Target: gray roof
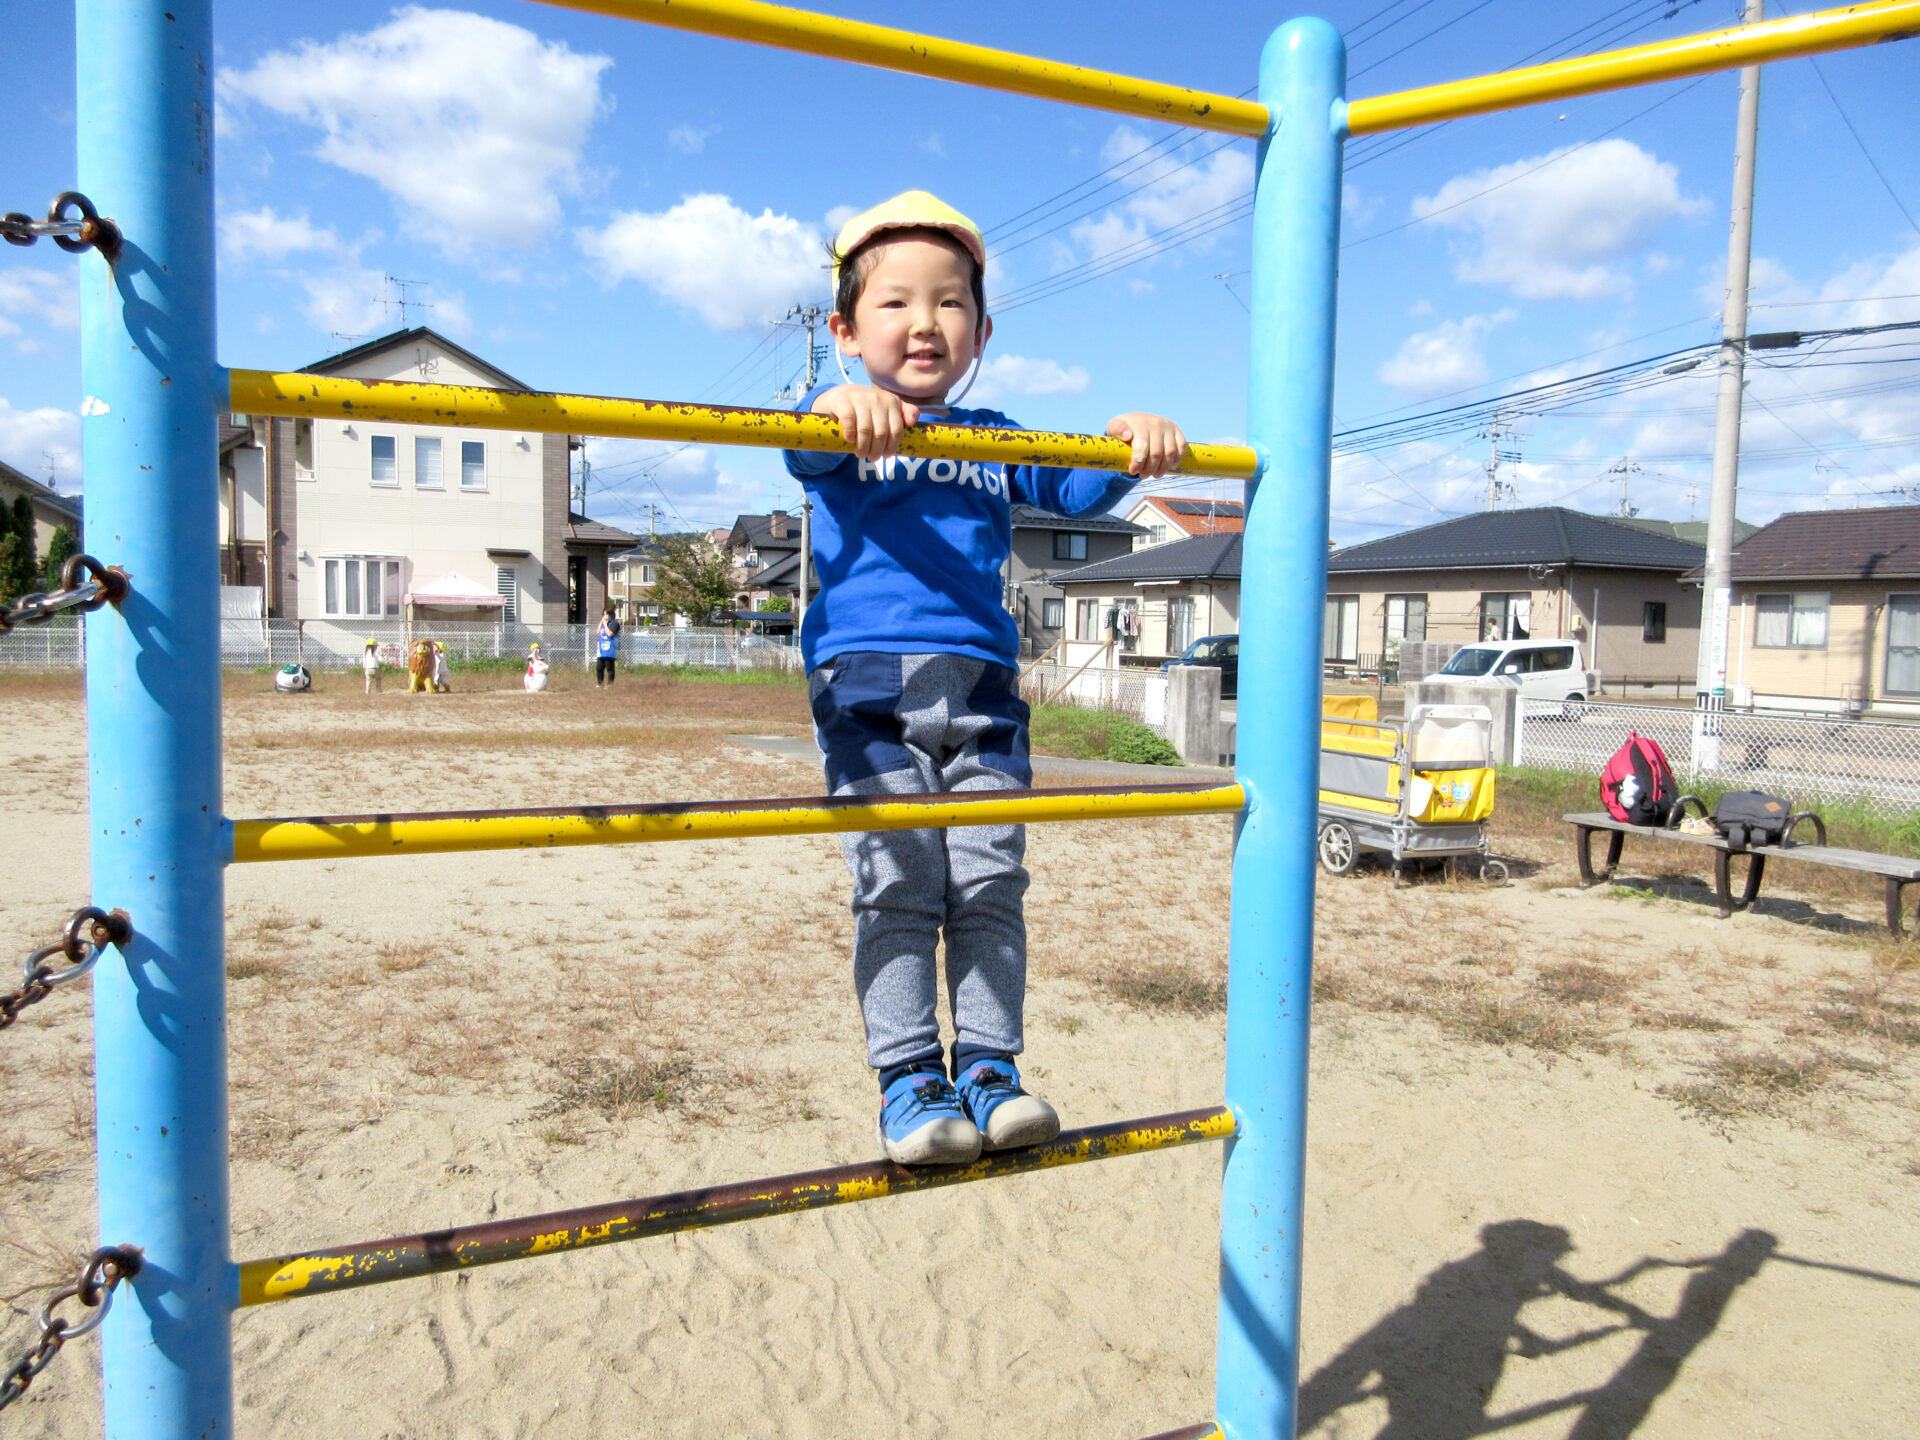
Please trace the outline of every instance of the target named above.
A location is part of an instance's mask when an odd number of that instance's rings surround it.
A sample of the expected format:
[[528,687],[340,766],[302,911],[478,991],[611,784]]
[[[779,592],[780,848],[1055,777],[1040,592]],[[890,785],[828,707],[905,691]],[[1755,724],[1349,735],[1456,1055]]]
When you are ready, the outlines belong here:
[[1147,533],[1146,528],[1111,514],[1084,515],[1076,517],[1065,517],[1034,506],[1018,503],[1011,506],[1011,522],[1014,529],[1043,529],[1143,535]]
[[373,339],[303,367],[301,373],[329,373],[361,359],[421,340],[429,340],[451,354],[499,380],[502,388],[531,393],[532,388],[475,354],[428,327],[416,326]]
[[0,480],[26,494],[32,503],[39,504],[70,517],[78,524],[82,516],[82,497],[78,495],[62,495],[44,483],[33,478],[4,462],[0,462]]
[[1131,583],[1143,581],[1240,580],[1243,534],[1233,533],[1192,536],[1050,576],[1048,583],[1059,586],[1087,583]]
[[774,536],[772,528],[773,514],[741,514],[737,516],[728,541],[729,546],[744,544],[755,550],[799,549],[801,534],[801,516],[797,511],[785,512],[787,534],[783,537]]
[[570,512],[567,542],[614,547],[624,550],[634,546],[638,537],[619,528],[596,521],[575,512]]
[[1328,558],[1330,573],[1500,568],[1563,565],[1683,572],[1703,563],[1704,547],[1607,517],[1591,516],[1559,506],[1477,513],[1338,550]]

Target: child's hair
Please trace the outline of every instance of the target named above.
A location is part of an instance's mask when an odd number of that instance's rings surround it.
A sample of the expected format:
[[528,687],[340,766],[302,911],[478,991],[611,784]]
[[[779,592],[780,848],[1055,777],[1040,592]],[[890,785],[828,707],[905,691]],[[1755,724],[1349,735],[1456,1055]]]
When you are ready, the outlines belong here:
[[849,322],[867,279],[877,261],[879,247],[903,237],[939,241],[962,254],[970,267],[969,289],[976,306],[976,328],[985,324],[986,312],[982,267],[969,251],[950,234],[939,228],[928,226],[884,229],[870,236],[846,255],[841,255],[829,241],[828,252],[839,279],[833,308]]

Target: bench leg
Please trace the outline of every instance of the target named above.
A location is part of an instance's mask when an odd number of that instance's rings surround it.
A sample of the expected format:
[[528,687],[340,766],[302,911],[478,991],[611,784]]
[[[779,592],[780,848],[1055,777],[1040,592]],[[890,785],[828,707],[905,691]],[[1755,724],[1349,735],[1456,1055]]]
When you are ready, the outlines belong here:
[[1884,877],[1886,916],[1887,926],[1891,935],[1897,938],[1903,936],[1903,902],[1904,882],[1894,876]]
[[1729,918],[1735,911],[1747,909],[1757,897],[1764,874],[1766,856],[1747,853],[1748,868],[1741,897],[1736,901],[1732,896],[1730,871],[1732,852],[1718,848],[1715,852],[1715,888],[1719,907],[1718,918]]
[[1625,836],[1623,832],[1615,831],[1610,833],[1606,865],[1605,878],[1610,879],[1615,872],[1622,853]]
[[1618,864],[1625,837],[1623,832],[1615,831],[1609,832],[1608,851],[1605,871],[1597,878],[1592,865],[1591,845],[1594,832],[1590,827],[1576,827],[1576,857],[1580,878],[1580,888],[1589,888],[1602,879],[1610,878]]

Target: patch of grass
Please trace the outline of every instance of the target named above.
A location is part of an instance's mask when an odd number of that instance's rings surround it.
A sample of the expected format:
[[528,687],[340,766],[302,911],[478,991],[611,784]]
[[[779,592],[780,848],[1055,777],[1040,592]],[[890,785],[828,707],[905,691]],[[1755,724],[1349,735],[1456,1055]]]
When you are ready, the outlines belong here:
[[648,1108],[678,1107],[689,1101],[698,1088],[695,1065],[683,1058],[639,1062],[602,1057],[582,1057],[558,1063],[558,1083],[551,1089],[552,1098],[536,1114],[536,1118],[549,1118],[575,1111],[591,1111],[610,1121],[624,1120]]
[[1218,1012],[1225,1008],[1227,984],[1224,977],[1210,977],[1181,965],[1162,962],[1120,961],[1092,976],[1102,988],[1117,1000],[1144,1009],[1171,1010],[1188,1013]]
[[1627,978],[1587,961],[1570,960],[1541,968],[1534,980],[1534,987],[1554,999],[1564,1002],[1600,1004],[1620,1001],[1632,986]]
[[1777,1114],[1790,1102],[1804,1098],[1828,1082],[1835,1067],[1831,1058],[1813,1051],[1795,1055],[1777,1051],[1727,1051],[1709,1062],[1698,1081],[1660,1086],[1657,1092],[1702,1119],[1721,1123],[1749,1115]]
[[283,967],[283,962],[276,958],[252,954],[230,955],[226,968],[228,978],[233,981],[242,981],[263,978],[277,974]]
[[1061,705],[1045,705],[1033,709],[1030,733],[1034,753],[1081,759],[1100,759],[1142,764],[1175,765],[1182,763],[1170,743],[1142,724],[1126,716],[1099,710]]
[[49,1178],[64,1169],[62,1152],[56,1148],[30,1142],[18,1135],[0,1135],[0,1178],[15,1184],[28,1184]]
[[389,975],[409,973],[441,955],[441,947],[431,942],[411,942],[389,941],[381,944],[376,951],[378,968]]
[[1635,1013],[1634,1023],[1642,1028],[1654,1030],[1678,1030],[1708,1032],[1721,1032],[1732,1028],[1729,1023],[1693,1010],[1677,1011],[1658,1011],[1642,1010]]
[[1587,1027],[1558,1010],[1541,1005],[1527,997],[1507,997],[1476,986],[1423,1009],[1450,1032],[1473,1041],[1510,1048],[1516,1045],[1548,1053],[1566,1053],[1578,1048],[1600,1048],[1598,1037]]

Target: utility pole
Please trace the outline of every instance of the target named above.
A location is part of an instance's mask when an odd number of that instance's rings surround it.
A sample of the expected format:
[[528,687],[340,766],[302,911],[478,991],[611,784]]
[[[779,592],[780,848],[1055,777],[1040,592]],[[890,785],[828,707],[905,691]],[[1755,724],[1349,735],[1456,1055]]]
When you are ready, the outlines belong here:
[[[1760,81],[1758,65],[1741,69],[1733,187],[1707,545],[1703,577],[1702,616],[1696,674],[1696,707],[1692,767],[1696,771],[1719,767],[1722,714],[1725,705],[1727,649],[1745,358]],[[1744,23],[1751,25],[1763,20],[1764,0],[1745,0]]]
[[1609,468],[1607,473],[1619,476],[1620,495],[1615,514],[1621,518],[1633,518],[1639,514],[1639,509],[1631,504],[1629,493],[1629,480],[1632,475],[1641,473],[1641,467],[1634,463],[1630,457],[1623,457],[1619,462]]
[[803,492],[800,513],[801,525],[798,576],[799,583],[795,611],[795,644],[799,641],[800,626],[807,610],[811,577],[811,503]]
[[591,463],[588,457],[583,438],[580,450],[580,461],[573,499],[573,511],[584,518],[586,514],[586,495],[591,472]]
[[774,323],[778,326],[804,329],[806,345],[802,382],[797,391],[790,384],[775,394],[775,404],[793,404],[817,383],[820,366],[826,356],[826,346],[815,342],[815,331],[822,327],[829,312],[823,307],[815,305],[791,306],[784,319]]
[[1499,468],[1502,464],[1515,465],[1522,459],[1517,449],[1502,449],[1501,441],[1514,437],[1515,430],[1502,416],[1495,415],[1486,429],[1480,432],[1481,437],[1489,439],[1490,449],[1486,470],[1487,475],[1486,508],[1490,513],[1499,509],[1503,498],[1510,501],[1516,498],[1516,491],[1512,481],[1502,482],[1499,477]]

